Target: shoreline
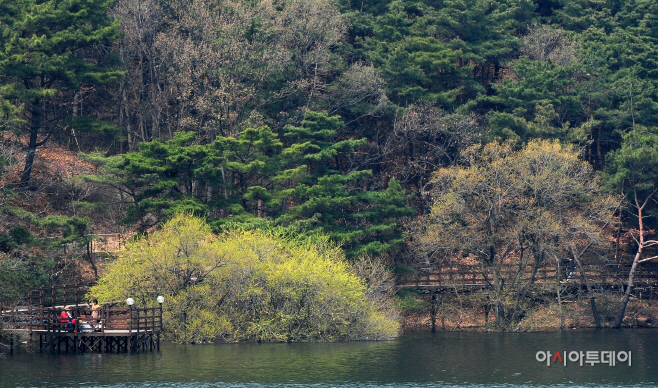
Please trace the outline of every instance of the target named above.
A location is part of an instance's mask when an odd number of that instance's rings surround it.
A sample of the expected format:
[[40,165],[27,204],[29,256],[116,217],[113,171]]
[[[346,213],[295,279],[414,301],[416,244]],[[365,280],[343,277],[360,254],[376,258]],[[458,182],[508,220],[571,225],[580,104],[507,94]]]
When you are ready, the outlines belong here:
[[[509,324],[502,328],[496,326],[494,312],[485,313],[483,306],[467,298],[463,298],[456,304],[453,300],[439,306],[436,311],[433,326],[431,312],[425,311],[406,315],[403,319],[402,332],[422,330],[453,331],[506,332],[552,332],[564,330],[591,329],[596,329],[596,325],[593,317],[589,300],[583,299],[574,301],[570,303],[563,303],[561,307],[556,303],[535,305],[528,307],[519,321]],[[658,302],[653,300],[643,300],[631,299],[628,305],[621,329],[645,329],[658,328]],[[596,301],[602,326],[600,329],[613,329],[614,320],[619,303],[618,298],[598,294]]]

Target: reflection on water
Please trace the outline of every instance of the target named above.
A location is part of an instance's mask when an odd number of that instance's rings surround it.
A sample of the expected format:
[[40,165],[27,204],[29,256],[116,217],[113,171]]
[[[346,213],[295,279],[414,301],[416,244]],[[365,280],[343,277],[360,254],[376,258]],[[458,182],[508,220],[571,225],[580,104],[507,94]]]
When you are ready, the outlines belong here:
[[[398,386],[421,387],[478,385],[483,386],[540,386],[544,385],[583,386],[652,386],[658,384],[658,338],[653,330],[579,331],[552,333],[423,333],[407,334],[397,340],[388,342],[315,343],[299,344],[226,344],[187,346],[163,344],[161,352],[132,354],[84,354],[20,353],[0,361],[0,387],[259,387]],[[601,365],[581,367],[575,364],[547,366],[535,360],[536,351],[562,351],[580,351],[597,350],[632,351],[632,367],[626,364],[614,366]]]

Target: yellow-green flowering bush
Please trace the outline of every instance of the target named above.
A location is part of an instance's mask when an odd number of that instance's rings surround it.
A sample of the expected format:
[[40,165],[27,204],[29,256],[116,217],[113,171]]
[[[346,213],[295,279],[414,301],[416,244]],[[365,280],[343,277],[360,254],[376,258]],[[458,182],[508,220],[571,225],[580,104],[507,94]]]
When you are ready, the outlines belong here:
[[201,219],[182,214],[175,217],[149,236],[129,244],[89,294],[101,301],[120,301],[132,296],[139,305],[152,305],[156,294],[165,295],[164,324],[168,336],[178,342],[242,341],[307,341],[385,339],[396,336],[400,327],[390,303],[374,303],[366,296],[367,286],[355,273],[339,248],[326,241],[296,241],[259,231],[236,231],[217,236],[212,234],[207,224]]

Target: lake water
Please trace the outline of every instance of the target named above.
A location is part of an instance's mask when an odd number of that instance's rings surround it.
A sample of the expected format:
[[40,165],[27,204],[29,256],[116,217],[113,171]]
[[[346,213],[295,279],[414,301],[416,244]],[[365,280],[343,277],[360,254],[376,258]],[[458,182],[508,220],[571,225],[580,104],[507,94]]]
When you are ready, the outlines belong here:
[[[19,352],[0,360],[0,387],[276,387],[360,387],[533,386],[658,386],[658,331],[648,330],[574,330],[552,333],[489,333],[467,332],[408,333],[394,341],[374,342],[280,344],[239,344],[183,345],[163,344],[160,352],[129,354],[64,354]],[[579,366],[579,362],[568,362],[566,367],[558,361],[550,366],[536,360],[538,351],[561,352],[565,351],[631,351],[631,365],[617,361],[617,365]]]

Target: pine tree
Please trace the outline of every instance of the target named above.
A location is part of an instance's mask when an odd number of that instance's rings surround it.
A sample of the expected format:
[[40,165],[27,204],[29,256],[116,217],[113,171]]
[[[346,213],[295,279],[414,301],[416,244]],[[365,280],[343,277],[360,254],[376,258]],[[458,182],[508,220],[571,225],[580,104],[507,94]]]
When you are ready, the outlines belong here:
[[305,170],[294,189],[282,190],[278,193],[279,197],[289,196],[297,204],[289,209],[289,214],[282,215],[277,222],[284,224],[301,223],[308,229],[320,231],[327,234],[336,241],[342,242],[349,256],[366,253],[379,254],[402,242],[402,236],[398,228],[397,218],[413,214],[413,210],[404,204],[408,198],[398,181],[391,180],[386,190],[368,190],[362,188],[373,172],[369,170],[352,171],[341,174],[340,155],[354,152],[356,148],[365,144],[365,139],[350,139],[334,141],[336,134],[343,125],[338,116],[328,117],[326,113],[308,112],[301,127],[285,126],[285,137],[293,140],[292,144],[283,151],[293,169],[282,172],[287,175],[296,170]]
[[198,145],[194,132],[179,132],[172,140],[141,143],[137,152],[109,157],[87,154],[87,159],[97,164],[102,173],[86,179],[110,186],[118,190],[130,205],[124,222],[137,223],[142,231],[182,211],[206,216],[216,230],[233,229],[281,228],[300,234],[326,233],[335,241],[343,243],[350,256],[363,253],[381,253],[402,242],[403,237],[397,223],[399,217],[411,215],[414,211],[406,205],[408,197],[399,183],[392,179],[385,190],[367,189],[367,179],[373,174],[368,170],[350,170],[349,166],[342,166],[340,161],[366,143],[364,139],[336,139],[337,134],[343,125],[340,117],[309,111],[299,127],[285,126],[281,135],[283,142],[268,126],[244,129],[237,138],[218,136],[212,144]]
[[31,175],[36,149],[47,141],[53,130],[52,123],[47,124],[46,120],[53,97],[67,89],[78,89],[84,84],[98,84],[115,80],[120,76],[119,72],[100,66],[87,49],[99,43],[110,41],[118,37],[118,21],[112,22],[108,16],[108,9],[113,4],[113,0],[0,0],[0,72],[3,76],[2,87],[6,97],[25,104],[25,109],[29,139],[24,169],[21,175],[21,187],[28,187]]
[[363,16],[361,11],[350,14],[355,24],[355,55],[363,57],[380,69],[388,84],[391,100],[401,105],[408,105],[420,99],[437,102],[445,107],[455,107],[476,97],[478,93],[485,93],[493,82],[498,79],[502,63],[511,58],[519,43],[515,35],[518,29],[523,27],[531,21],[532,3],[526,0],[504,1],[463,0],[424,1],[395,0],[387,3],[388,12],[382,12],[383,5],[380,1],[371,11],[369,6],[364,12],[378,13],[369,17]]

